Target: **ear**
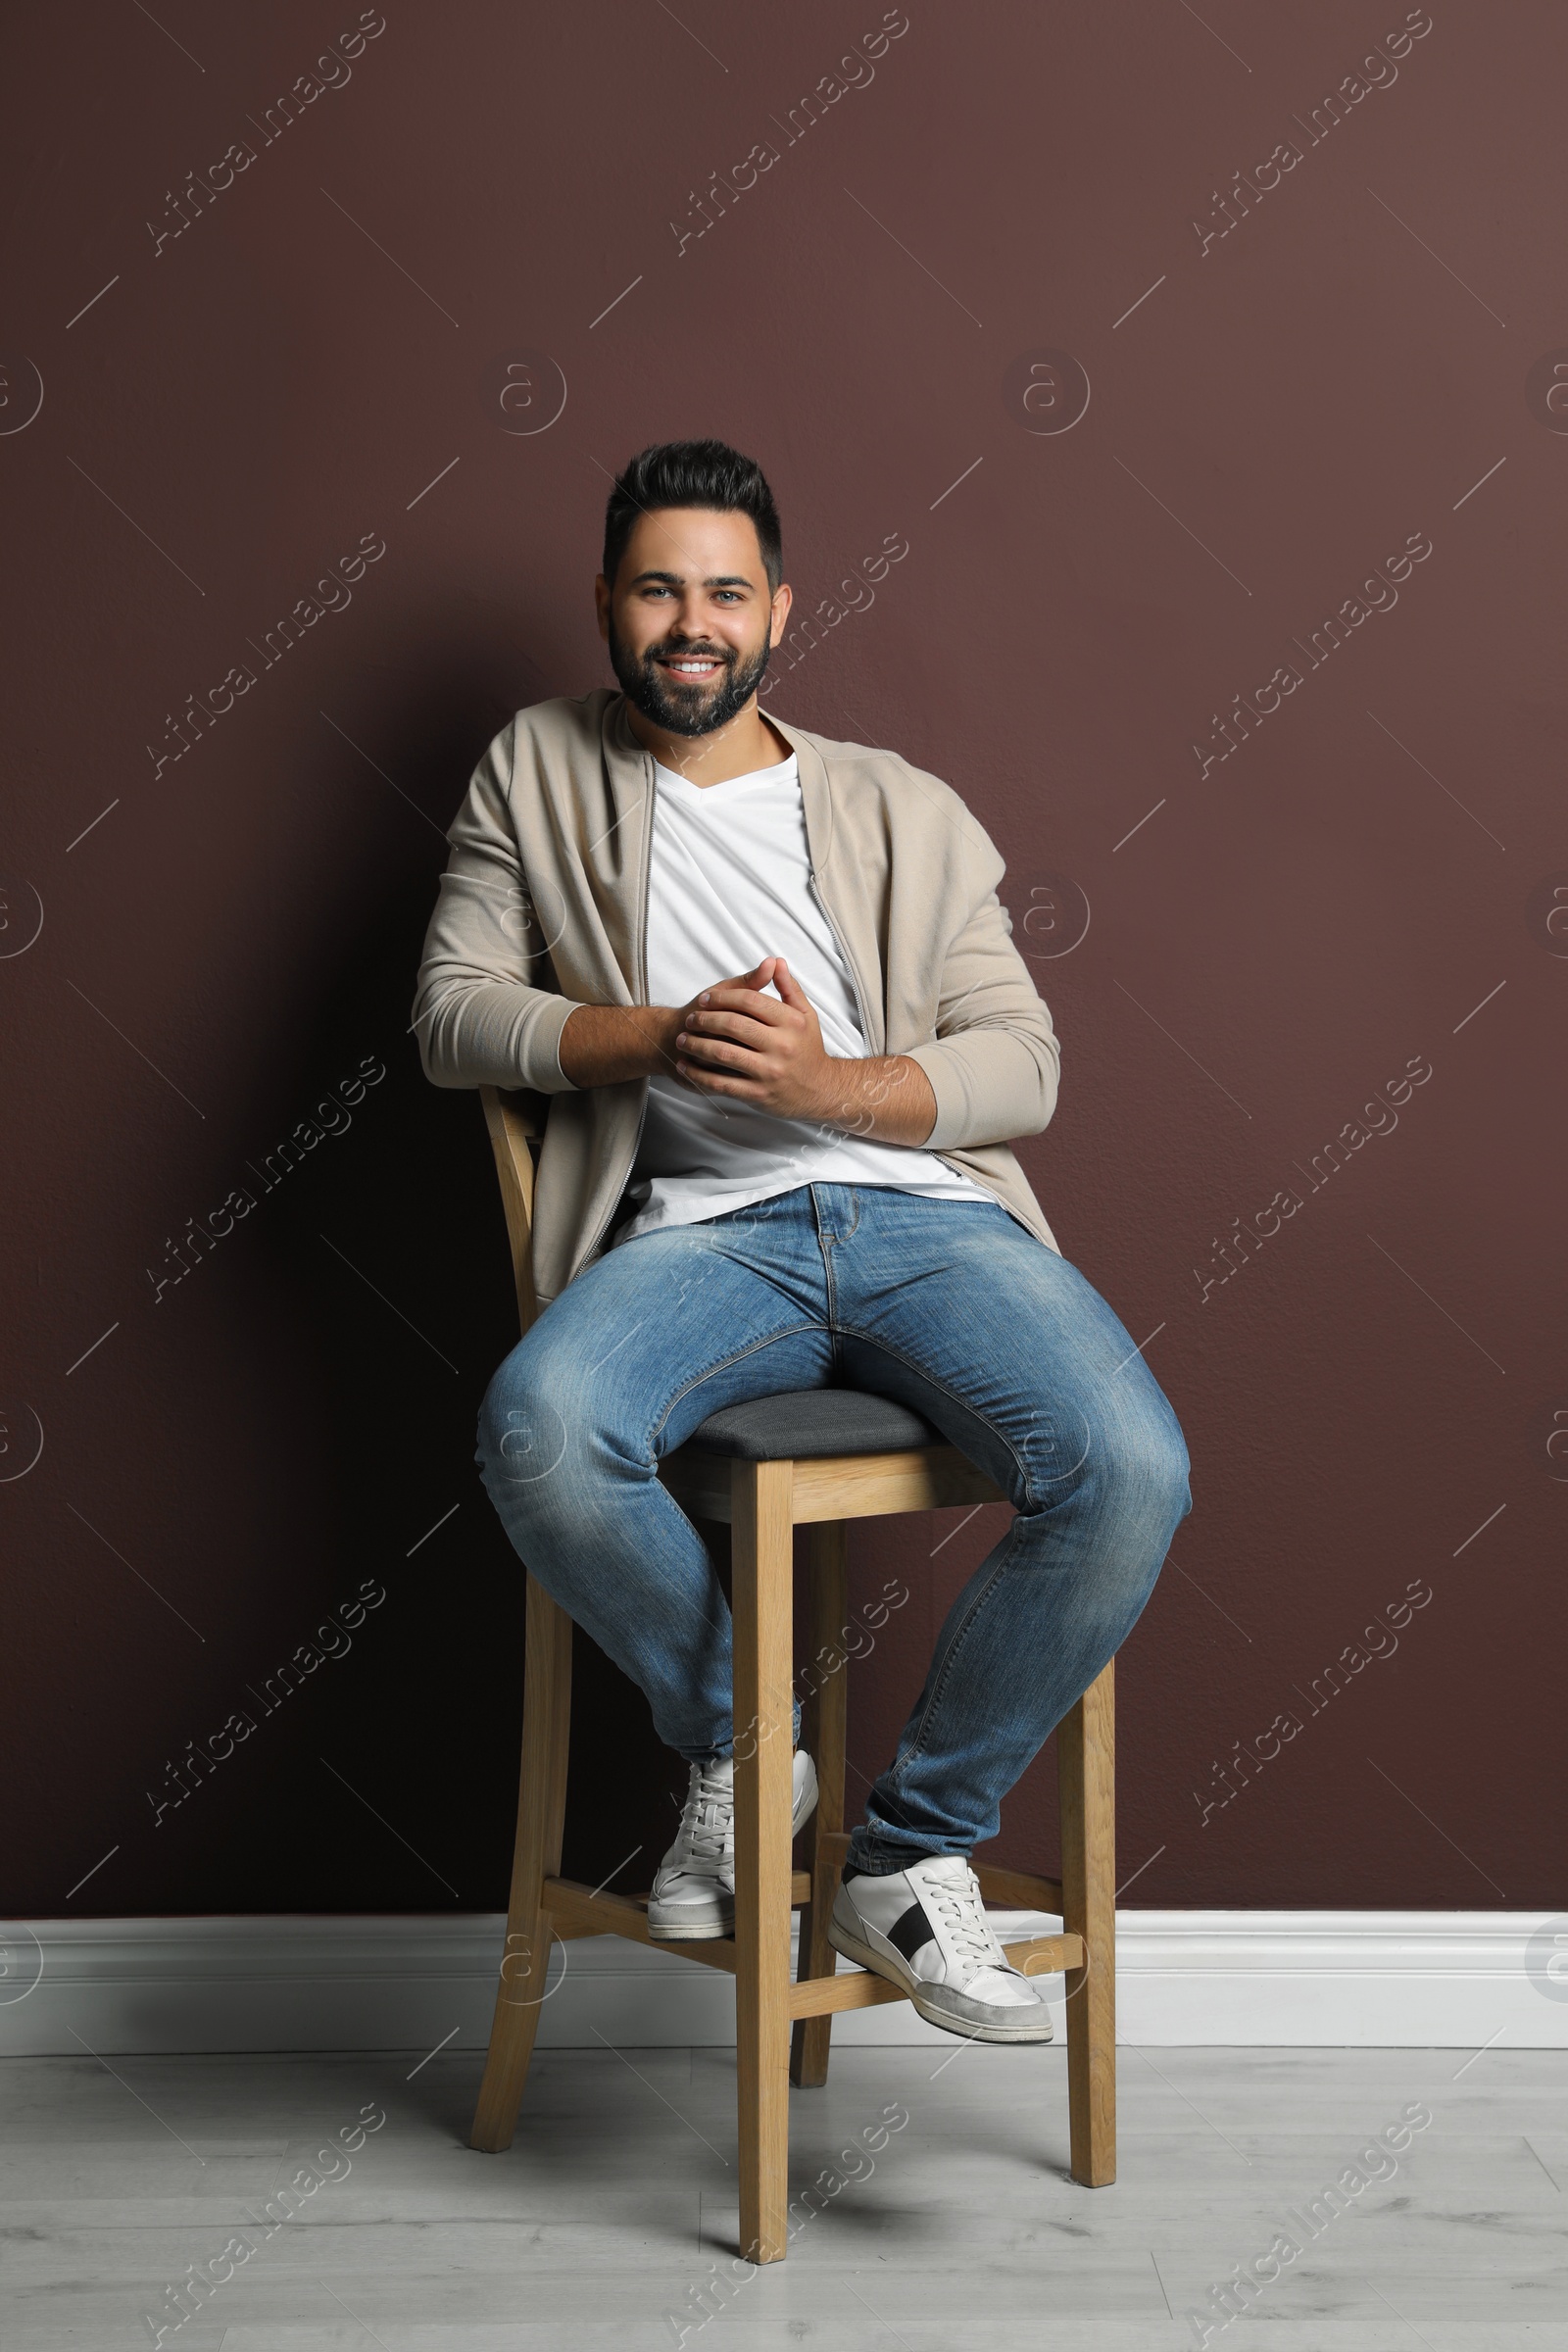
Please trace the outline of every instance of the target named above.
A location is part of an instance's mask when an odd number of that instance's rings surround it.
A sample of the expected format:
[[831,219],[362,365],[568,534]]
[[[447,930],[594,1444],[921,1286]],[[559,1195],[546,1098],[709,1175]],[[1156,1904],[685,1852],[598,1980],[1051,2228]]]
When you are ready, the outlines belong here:
[[771,614],[769,644],[770,649],[776,649],[783,640],[793,600],[791,588],[782,582],[771,598]]

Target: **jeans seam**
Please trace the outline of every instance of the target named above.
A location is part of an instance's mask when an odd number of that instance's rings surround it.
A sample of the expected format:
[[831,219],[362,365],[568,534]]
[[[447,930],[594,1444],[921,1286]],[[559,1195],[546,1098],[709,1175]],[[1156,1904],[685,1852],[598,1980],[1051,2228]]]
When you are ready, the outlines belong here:
[[813,1184],[806,1188],[811,1191],[818,1242],[835,1245],[845,1243],[854,1237],[861,1220],[860,1188],[841,1186],[835,1188],[848,1193],[854,1211],[851,1224],[841,1231],[834,1230],[824,1231],[821,1223],[820,1206],[816,1200],[817,1186]]
[[1021,1459],[1008,1435],[985,1413],[977,1409],[947,1384],[902,1350],[876,1336],[850,1326],[840,1326],[832,1319],[833,1299],[830,1288],[829,1301],[830,1327],[836,1336],[853,1338],[903,1364],[975,1419],[1003,1446],[1014,1463],[1024,1498],[1023,1507],[1032,1512],[1043,1506],[1035,1494],[1025,1462]]
[[[925,1733],[945,1688],[955,1658],[977,1618],[994,1593],[1011,1562],[1009,1557],[1004,1557],[974,1601],[950,1645],[939,1678],[919,1715],[912,1740],[886,1776],[896,1788],[906,1767],[920,1754]],[[1004,1447],[1017,1468],[1025,1507],[1032,1512],[1039,1507],[1027,1470],[1006,1433],[924,1367],[878,1337],[846,1326],[846,1334],[899,1361],[978,1420]],[[1010,1555],[1022,1510],[1017,1508],[1005,1540]]]
[[906,1750],[898,1757],[887,1777],[894,1787],[899,1787],[903,1773],[921,1753],[927,1727],[938,1705],[960,1648],[981,1614],[999,1589],[1012,1563],[1010,1556],[1016,1538],[1019,1514],[1015,1514],[1014,1520],[1005,1540],[1006,1553],[997,1564],[984,1589],[974,1598],[968,1611],[950,1643],[937,1681],[920,1712],[913,1736]]
[[832,1256],[832,1245],[836,1237],[824,1234],[818,1224],[817,1239],[824,1274],[826,1319],[825,1327],[828,1334],[832,1365],[835,1375],[841,1378],[843,1370],[841,1339],[836,1317],[837,1292]]
[[671,1396],[650,1433],[651,1444],[657,1440],[677,1403],[694,1390],[722,1371],[785,1338],[824,1328],[820,1323],[808,1321],[771,1333],[720,1359],[689,1380]]

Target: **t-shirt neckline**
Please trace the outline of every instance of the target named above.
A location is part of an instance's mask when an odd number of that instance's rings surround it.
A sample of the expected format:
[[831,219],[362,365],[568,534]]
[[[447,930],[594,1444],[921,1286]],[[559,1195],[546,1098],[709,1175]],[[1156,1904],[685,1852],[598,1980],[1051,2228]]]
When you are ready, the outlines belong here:
[[655,760],[656,781],[662,789],[672,788],[696,805],[712,804],[718,796],[730,796],[748,788],[758,788],[790,782],[798,772],[798,757],[792,750],[783,760],[708,786],[699,785]]

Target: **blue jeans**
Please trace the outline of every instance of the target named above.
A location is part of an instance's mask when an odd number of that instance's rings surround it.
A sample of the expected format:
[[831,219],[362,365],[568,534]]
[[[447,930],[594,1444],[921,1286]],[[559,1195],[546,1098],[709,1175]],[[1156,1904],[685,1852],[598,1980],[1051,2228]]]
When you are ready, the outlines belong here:
[[851,1841],[855,1867],[887,1874],[925,1854],[964,1854],[999,1832],[1001,1800],[1138,1620],[1190,1498],[1187,1450],[1174,1413],[1123,1326],[1082,1275],[995,1202],[943,1201],[883,1188],[812,1184],[699,1223],[653,1231],[612,1249],[555,1298],[498,1371],[483,1401],[478,1457],[486,1488],[516,1550],[547,1591],[647,1694],[660,1738],[692,1761],[732,1751],[731,1614],[703,1538],[657,1476],[659,1462],[718,1407],[784,1391],[837,1385],[881,1392],[915,1408],[1004,1490],[1016,1516],[949,1610],[922,1690]]

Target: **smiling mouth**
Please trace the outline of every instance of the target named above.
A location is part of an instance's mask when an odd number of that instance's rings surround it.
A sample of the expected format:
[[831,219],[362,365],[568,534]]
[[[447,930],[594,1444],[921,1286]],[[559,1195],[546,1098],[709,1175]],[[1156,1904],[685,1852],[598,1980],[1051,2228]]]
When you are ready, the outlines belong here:
[[685,681],[703,682],[725,670],[726,664],[721,657],[710,655],[697,655],[677,656],[656,656],[659,665],[674,676]]

